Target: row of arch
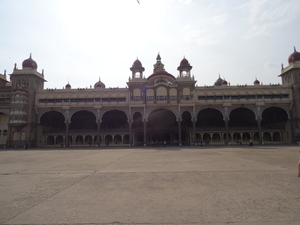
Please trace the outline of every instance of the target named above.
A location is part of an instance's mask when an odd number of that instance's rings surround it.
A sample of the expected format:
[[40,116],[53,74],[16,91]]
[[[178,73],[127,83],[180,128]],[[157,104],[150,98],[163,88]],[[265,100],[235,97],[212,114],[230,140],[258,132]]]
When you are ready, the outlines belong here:
[[[73,113],[70,118],[70,122],[66,121],[62,113],[55,111],[50,111],[41,115],[39,124],[44,138],[50,136],[59,136],[66,137],[70,134],[73,138],[70,140],[70,144],[83,143],[87,144],[84,137],[81,141],[76,139],[76,135],[82,136],[91,135],[92,137],[90,143],[96,143],[95,138],[103,139],[106,144],[105,136],[112,135],[112,142],[119,134],[122,138],[116,142],[126,144],[127,140],[132,144],[141,143],[147,144],[153,141],[160,141],[165,140],[172,143],[176,141],[189,144],[196,143],[199,138],[199,134],[201,140],[216,140],[229,142],[238,136],[233,133],[241,134],[240,139],[245,139],[242,134],[249,132],[255,137],[255,132],[260,132],[263,139],[270,139],[263,133],[270,133],[273,140],[282,140],[287,137],[286,124],[288,120],[288,115],[285,110],[279,107],[272,107],[268,108],[263,111],[261,120],[257,120],[252,110],[242,107],[230,111],[230,120],[224,120],[223,115],[220,111],[212,108],[207,108],[200,111],[193,121],[190,111],[183,111],[179,120],[172,110],[159,108],[151,111],[146,121],[140,112],[135,112],[129,122],[127,116],[123,111],[115,109],[106,110],[102,116],[101,120],[96,120],[96,116],[88,110],[81,110]],[[215,133],[210,139],[200,134]],[[43,143],[50,143],[49,141],[43,139]],[[130,135],[128,139],[122,137],[126,135]],[[224,140],[224,134],[229,135]],[[63,142],[69,142],[63,138]]]
[[[241,109],[250,109],[248,110],[247,110],[249,115],[249,110],[252,111],[255,116],[255,119],[260,118],[263,116],[264,111],[273,108],[281,108],[286,113],[287,119],[291,119],[287,108],[282,106],[268,106],[258,110],[254,107],[238,106],[240,107],[232,107],[225,111],[225,109],[223,108],[208,107],[197,110],[194,114],[196,115],[195,118],[202,111],[204,111],[208,109],[212,109],[221,113],[224,119],[226,118],[226,114],[228,115],[228,119],[231,119],[231,114],[234,110]],[[128,118],[132,118],[135,113],[140,113],[143,117],[143,119],[148,118],[151,113],[158,109],[165,109],[170,111],[176,116],[176,120],[178,120],[178,118],[182,117],[184,113],[188,112],[192,119],[193,111],[193,110],[184,109],[180,117],[177,111],[175,110],[177,109],[160,107],[161,108],[155,108],[150,110],[146,112],[142,111],[137,111],[132,114],[132,116],[130,116],[128,111],[125,109],[120,108],[116,109],[114,109],[122,112],[126,115],[127,119],[129,122]],[[112,111],[112,109],[107,109],[98,114],[97,110],[89,109],[84,109],[84,111],[88,111],[95,115],[96,120],[100,119],[101,120],[104,114],[108,112]],[[64,116],[65,122],[68,119],[65,111],[59,110],[54,110],[56,111]],[[69,118],[70,118],[76,113],[79,111],[82,111],[82,109],[80,110],[75,110],[70,113],[68,111]],[[40,114],[39,119],[39,123],[41,118],[45,113],[49,112],[53,112],[53,110],[51,111],[47,111]]]
[[[225,139],[225,134],[219,133],[196,133],[196,139],[193,143],[191,134],[189,134],[188,143],[186,144],[194,144],[198,145],[205,144],[205,145],[212,144],[223,144]],[[108,146],[129,145],[129,134],[123,135],[117,134],[115,135],[101,135],[99,142],[100,146]],[[95,134],[92,135],[69,135],[68,143],[71,145],[80,146],[98,146],[97,135]],[[242,133],[229,133],[229,143],[241,145],[242,144],[248,144],[252,137],[255,144],[259,142],[258,132],[251,133],[247,132]],[[283,141],[283,132],[263,132],[263,136],[262,138],[264,143],[273,143],[278,142],[278,143]],[[63,146],[66,142],[66,136],[62,135],[49,135],[45,137],[46,145],[50,145]],[[154,143],[153,140],[147,143],[149,145]],[[176,144],[169,141],[168,141],[167,144]]]

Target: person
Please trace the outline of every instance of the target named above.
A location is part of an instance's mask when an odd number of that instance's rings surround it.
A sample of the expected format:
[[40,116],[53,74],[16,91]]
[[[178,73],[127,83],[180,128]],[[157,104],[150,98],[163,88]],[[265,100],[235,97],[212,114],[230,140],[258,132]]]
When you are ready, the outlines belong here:
[[166,141],[164,139],[164,147],[166,147]]
[[26,142],[25,145],[25,149],[28,149],[28,142]]
[[253,141],[254,140],[250,139],[249,144],[250,147],[254,146],[253,145]]

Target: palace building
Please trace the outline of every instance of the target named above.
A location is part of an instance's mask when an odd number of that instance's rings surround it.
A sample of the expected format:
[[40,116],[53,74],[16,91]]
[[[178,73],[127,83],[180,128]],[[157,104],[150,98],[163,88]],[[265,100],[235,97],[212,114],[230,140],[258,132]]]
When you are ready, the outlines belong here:
[[186,58],[182,59],[177,69],[179,74],[175,76],[165,70],[159,53],[154,64],[153,73],[148,76],[144,74],[144,67],[138,59],[134,61],[130,71],[130,77],[125,88],[107,88],[104,83],[99,80],[90,88],[80,88],[73,89],[69,83],[62,89],[44,89],[45,76],[43,71],[39,73],[37,63],[30,57],[22,62],[22,69],[18,69],[16,64],[8,80],[6,72],[0,75],[0,145],[4,147],[23,147],[26,143],[31,147],[80,146],[133,146],[140,145],[144,146],[159,143],[166,141],[168,145],[186,145],[211,144],[217,145],[232,144],[248,144],[251,139],[254,144],[279,144],[296,142],[300,140],[300,53],[295,50],[288,58],[288,67],[282,67],[280,77],[283,84],[263,85],[257,79],[250,85],[232,85],[219,77],[212,86],[197,86],[196,81],[191,74],[192,67]]

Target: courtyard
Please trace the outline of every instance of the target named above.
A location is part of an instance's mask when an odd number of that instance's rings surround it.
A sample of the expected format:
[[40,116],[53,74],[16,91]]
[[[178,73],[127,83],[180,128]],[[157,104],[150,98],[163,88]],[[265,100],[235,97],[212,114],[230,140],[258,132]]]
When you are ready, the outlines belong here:
[[284,225],[288,224],[293,225],[300,224],[300,181],[297,177],[297,165],[300,147],[294,145],[242,146],[177,146],[157,148],[148,147],[118,148],[111,147],[31,149],[27,150],[19,149],[0,149],[0,224],[31,224],[60,225],[65,224],[90,225],[122,224],[143,225],[148,224],[223,225],[227,224],[244,225]]

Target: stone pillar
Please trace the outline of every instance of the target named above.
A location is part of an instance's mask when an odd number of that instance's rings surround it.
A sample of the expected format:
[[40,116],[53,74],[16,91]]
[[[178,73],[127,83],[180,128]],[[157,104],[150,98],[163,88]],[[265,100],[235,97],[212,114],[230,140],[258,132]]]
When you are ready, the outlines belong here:
[[128,121],[129,125],[129,146],[132,146],[132,121],[130,120]]
[[182,145],[181,134],[181,118],[178,118],[178,131],[179,145]]
[[69,127],[70,123],[69,120],[67,120],[65,121],[66,127],[66,134],[65,147],[68,147],[70,143],[69,142]]
[[259,115],[257,119],[258,129],[259,143],[261,146],[262,144],[262,138],[261,123],[261,118]]
[[145,119],[143,120],[144,124],[144,146],[146,146],[147,142],[147,137],[146,133],[147,125],[146,127],[147,123],[147,119]]
[[228,123],[228,117],[225,117],[224,121],[225,123],[225,141],[227,145],[229,141]]
[[100,147],[100,127],[101,123],[99,119],[97,122],[97,146]]
[[196,122],[195,117],[192,122],[193,124],[193,135],[194,145],[196,145]]

